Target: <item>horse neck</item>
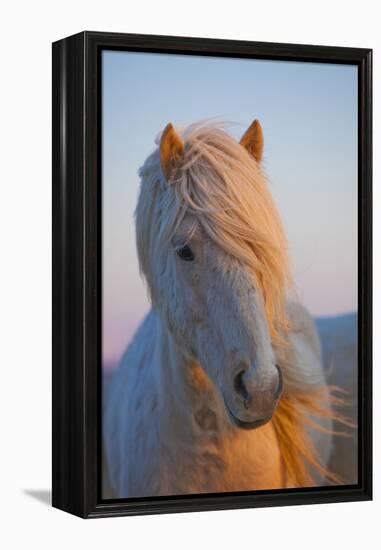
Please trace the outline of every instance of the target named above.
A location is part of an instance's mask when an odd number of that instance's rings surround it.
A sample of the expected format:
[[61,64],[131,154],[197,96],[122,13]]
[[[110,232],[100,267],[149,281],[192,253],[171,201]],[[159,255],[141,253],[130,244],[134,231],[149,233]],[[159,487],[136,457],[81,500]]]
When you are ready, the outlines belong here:
[[[271,423],[259,430],[251,431],[241,430],[234,427],[227,416],[222,398],[202,367],[196,362],[186,358],[158,314],[155,333],[156,337],[154,363],[158,409],[158,415],[155,420],[160,437],[166,449],[166,456],[186,457],[191,460],[189,468],[195,463],[203,464],[208,472],[213,472],[215,467],[219,471],[203,480],[201,486],[208,492],[272,488],[284,486],[283,473],[280,467],[277,438]],[[197,479],[203,475],[199,472],[193,472]],[[237,465],[237,456],[241,457]]]
[[[208,407],[212,406],[214,415],[221,417],[222,400],[214,386],[199,363],[185,356],[180,347],[166,326],[159,314],[157,314],[157,328],[156,332],[157,338],[155,349],[155,367],[156,385],[158,393],[158,401],[161,419],[167,426],[170,422],[172,427],[178,427],[182,434],[186,433],[187,426],[190,430],[194,416],[201,415]],[[219,422],[220,428],[224,425]]]

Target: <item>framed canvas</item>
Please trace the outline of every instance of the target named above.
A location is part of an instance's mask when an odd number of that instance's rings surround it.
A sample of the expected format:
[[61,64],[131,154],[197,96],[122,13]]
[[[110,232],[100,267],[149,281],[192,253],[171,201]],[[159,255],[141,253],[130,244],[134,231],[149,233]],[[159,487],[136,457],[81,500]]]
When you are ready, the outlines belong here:
[[366,49],[86,32],[53,43],[53,506],[82,517],[93,517],[363,500],[372,499],[371,242],[372,112],[371,95],[371,50]]

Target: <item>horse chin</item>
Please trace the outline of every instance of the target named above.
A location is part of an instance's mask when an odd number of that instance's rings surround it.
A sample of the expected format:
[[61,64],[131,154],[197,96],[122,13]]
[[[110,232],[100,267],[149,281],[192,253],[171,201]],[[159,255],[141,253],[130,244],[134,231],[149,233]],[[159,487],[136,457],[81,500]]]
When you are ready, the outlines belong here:
[[272,419],[272,415],[265,418],[262,418],[251,421],[242,420],[233,414],[226,402],[225,401],[225,405],[228,412],[231,420],[236,427],[247,430],[253,430],[258,428],[268,423]]

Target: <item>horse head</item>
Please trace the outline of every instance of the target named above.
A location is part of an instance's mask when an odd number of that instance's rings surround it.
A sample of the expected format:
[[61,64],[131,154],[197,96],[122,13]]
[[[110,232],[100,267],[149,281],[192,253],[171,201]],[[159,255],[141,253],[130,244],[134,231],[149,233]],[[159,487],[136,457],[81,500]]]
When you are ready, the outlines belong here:
[[285,238],[280,219],[268,188],[261,165],[263,146],[263,133],[259,121],[254,121],[238,143],[219,126],[193,125],[180,135],[170,123],[163,131],[158,148],[147,160],[141,170],[142,184],[136,215],[137,242],[140,264],[148,283],[154,308],[159,312],[181,353],[193,361],[197,361],[220,392],[230,418],[235,425],[248,429],[258,427],[271,419],[282,391],[282,374],[275,361],[274,346],[286,324],[284,303],[288,274]]

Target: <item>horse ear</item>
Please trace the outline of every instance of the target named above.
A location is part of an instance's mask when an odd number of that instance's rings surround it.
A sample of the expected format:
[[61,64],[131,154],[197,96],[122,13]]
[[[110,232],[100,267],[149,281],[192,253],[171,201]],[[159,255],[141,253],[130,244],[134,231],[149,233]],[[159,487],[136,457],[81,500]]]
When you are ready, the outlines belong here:
[[262,128],[258,120],[254,120],[254,121],[246,131],[242,137],[240,143],[254,158],[259,164],[262,161],[264,141]]
[[160,155],[161,165],[165,178],[169,182],[174,173],[177,164],[183,155],[184,151],[184,144],[180,136],[176,132],[172,124],[170,122],[164,130],[162,134],[160,146]]

